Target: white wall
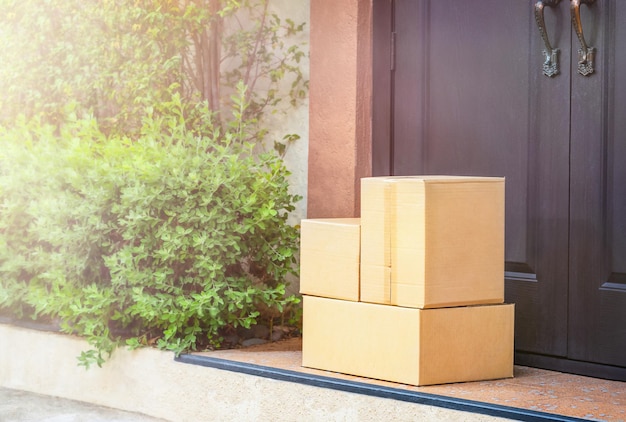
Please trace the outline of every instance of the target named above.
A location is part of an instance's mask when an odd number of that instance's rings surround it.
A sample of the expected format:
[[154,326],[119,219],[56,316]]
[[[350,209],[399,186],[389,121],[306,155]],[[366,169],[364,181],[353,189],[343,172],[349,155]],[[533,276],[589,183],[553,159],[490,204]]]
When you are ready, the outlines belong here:
[[[278,113],[272,117],[272,125],[274,129],[271,134],[277,140],[281,140],[285,134],[298,134],[301,138],[289,146],[285,156],[285,161],[288,168],[292,173],[291,180],[291,187],[293,192],[303,196],[291,218],[292,224],[298,224],[302,218],[306,218],[308,163],[308,134],[309,128],[308,105],[308,97],[295,109],[290,109],[287,115]],[[310,25],[309,0],[270,0],[270,11],[275,13],[282,19],[289,18],[297,24],[306,23],[304,30],[296,41],[300,43],[306,43],[301,48],[306,54],[306,58],[300,62],[305,79],[309,80],[309,31]]]

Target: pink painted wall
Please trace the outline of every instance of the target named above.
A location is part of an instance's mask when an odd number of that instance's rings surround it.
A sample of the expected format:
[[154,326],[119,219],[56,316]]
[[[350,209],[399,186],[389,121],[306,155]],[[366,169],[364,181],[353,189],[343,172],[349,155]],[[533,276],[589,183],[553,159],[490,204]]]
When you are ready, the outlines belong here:
[[371,175],[371,64],[372,60],[371,51],[371,0],[311,0],[310,9],[311,28],[310,37],[310,73],[308,199],[307,218],[353,217],[359,215],[359,192],[360,178]]

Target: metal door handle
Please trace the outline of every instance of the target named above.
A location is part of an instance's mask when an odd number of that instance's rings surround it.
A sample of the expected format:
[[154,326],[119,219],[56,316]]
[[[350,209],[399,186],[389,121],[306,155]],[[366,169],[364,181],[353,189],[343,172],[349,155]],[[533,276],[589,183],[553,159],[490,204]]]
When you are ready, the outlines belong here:
[[553,77],[559,73],[559,66],[558,59],[559,49],[552,47],[549,41],[544,18],[544,7],[555,7],[559,4],[561,0],[540,0],[535,3],[534,10],[535,17],[539,30],[541,36],[544,42],[545,47],[543,50],[544,59],[543,66],[543,74],[549,77]]
[[581,47],[578,51],[578,73],[584,76],[588,76],[594,72],[594,66],[595,48],[588,46],[585,41],[580,16],[580,5],[585,4],[589,6],[596,2],[594,0],[572,0],[570,6],[572,21],[574,28],[581,45]]

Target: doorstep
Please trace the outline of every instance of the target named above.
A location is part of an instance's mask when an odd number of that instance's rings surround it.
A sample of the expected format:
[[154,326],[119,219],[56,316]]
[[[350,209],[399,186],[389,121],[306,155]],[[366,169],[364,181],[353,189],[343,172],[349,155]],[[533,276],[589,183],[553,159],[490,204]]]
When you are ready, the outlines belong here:
[[208,420],[230,421],[253,420],[262,422],[335,420],[376,421],[385,420],[490,421],[510,419],[519,420],[581,420],[576,418],[616,421],[626,420],[626,383],[607,381],[516,366],[516,378],[496,381],[444,385],[420,388],[301,368],[301,341],[297,339],[250,348],[183,355],[175,360],[173,353],[149,348],[133,350],[118,349],[102,368],[85,369],[77,366],[76,356],[89,347],[84,339],[55,332],[0,323],[0,387],[71,399],[143,414],[177,422]]
[[[90,347],[84,339],[51,331],[42,331],[0,323],[0,387],[80,401],[151,416],[173,422],[224,421],[292,422],[296,421],[344,421],[377,422],[383,420],[435,420],[439,422],[492,422],[503,418],[436,405],[396,400],[272,378],[244,372],[180,363],[190,358],[207,359],[190,355],[174,360],[174,353],[150,348],[131,350],[123,348],[117,349],[103,367],[87,370],[77,366],[76,356]],[[219,359],[223,362],[249,367],[252,365]],[[263,367],[266,374],[273,368]]]
[[592,378],[527,367],[515,366],[515,378],[508,379],[418,387],[318,370],[302,367],[302,343],[300,337],[288,340],[240,349],[201,352],[180,356],[177,361],[281,380],[378,397],[423,404],[481,414],[518,420],[581,420],[626,421],[626,383]]

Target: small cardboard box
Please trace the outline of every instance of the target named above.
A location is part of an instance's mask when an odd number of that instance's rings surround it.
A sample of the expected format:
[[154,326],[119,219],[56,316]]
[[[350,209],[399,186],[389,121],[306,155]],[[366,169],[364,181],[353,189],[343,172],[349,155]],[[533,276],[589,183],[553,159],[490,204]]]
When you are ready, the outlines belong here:
[[507,304],[429,309],[410,308],[305,296],[304,301],[303,332],[303,366],[353,375],[413,385],[425,385],[505,378],[513,377],[514,332],[514,305]]
[[[361,238],[362,248],[361,271],[361,301],[421,308],[443,307],[504,302],[504,178],[449,176],[411,176],[407,177],[378,177],[361,179]],[[389,268],[389,278],[381,268]]]
[[335,218],[333,219],[306,219],[301,221],[300,285],[300,293],[304,294],[355,301],[359,301],[360,244],[360,218]]

